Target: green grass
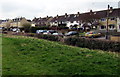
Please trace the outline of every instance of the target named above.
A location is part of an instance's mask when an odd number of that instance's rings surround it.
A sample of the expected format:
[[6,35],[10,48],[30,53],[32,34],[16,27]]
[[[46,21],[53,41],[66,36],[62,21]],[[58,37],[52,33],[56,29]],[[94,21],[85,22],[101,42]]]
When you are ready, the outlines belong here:
[[14,37],[3,37],[3,53],[2,51],[3,61],[3,75],[118,75],[118,69],[119,71],[118,64],[119,56],[115,53],[110,52],[106,52],[98,50],[90,50],[86,48],[81,48],[70,46],[59,44],[61,43],[53,42],[41,39],[30,38],[18,36]]
[[2,74],[2,34],[0,32],[0,77]]

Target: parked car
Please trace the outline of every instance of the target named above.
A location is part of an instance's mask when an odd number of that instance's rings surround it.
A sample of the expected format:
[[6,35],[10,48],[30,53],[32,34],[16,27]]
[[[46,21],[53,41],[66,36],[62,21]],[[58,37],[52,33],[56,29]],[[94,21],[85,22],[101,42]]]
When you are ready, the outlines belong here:
[[59,36],[63,36],[63,34],[61,33],[54,33],[51,35]]
[[20,32],[20,29],[18,28],[13,28],[12,31],[15,32]]
[[7,28],[1,27],[0,26],[0,30],[3,31],[7,31]]
[[87,32],[85,35],[85,37],[92,38],[101,37],[102,35],[103,34],[99,33],[93,31],[89,31],[91,32]]
[[1,30],[4,28],[0,27],[0,31]]
[[76,31],[71,31],[67,33],[66,32],[65,36],[77,35],[80,34]]
[[36,33],[38,34],[42,33],[41,34],[48,31],[46,30],[37,30]]
[[58,31],[52,30],[48,30],[47,32],[52,34],[57,32]]
[[47,35],[51,35],[51,33],[49,32],[44,32],[43,34]]

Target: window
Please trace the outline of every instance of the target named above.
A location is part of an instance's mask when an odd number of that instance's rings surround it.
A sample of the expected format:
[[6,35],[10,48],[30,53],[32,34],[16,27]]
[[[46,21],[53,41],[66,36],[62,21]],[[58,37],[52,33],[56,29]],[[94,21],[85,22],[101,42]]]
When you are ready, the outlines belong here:
[[101,29],[105,29],[107,27],[103,25],[102,24]]
[[73,21],[70,22],[73,23]]
[[115,25],[114,24],[110,24],[109,27],[110,29],[114,29],[115,27]]
[[102,18],[101,21],[106,21],[106,19],[104,18]]
[[115,20],[115,18],[111,18],[111,20]]

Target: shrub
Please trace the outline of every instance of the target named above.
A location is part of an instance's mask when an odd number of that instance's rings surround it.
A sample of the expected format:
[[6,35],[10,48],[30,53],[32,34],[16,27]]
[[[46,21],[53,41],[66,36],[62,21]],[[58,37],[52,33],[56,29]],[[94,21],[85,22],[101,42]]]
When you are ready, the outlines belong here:
[[49,35],[37,34],[36,33],[36,37],[43,39],[46,39],[52,41],[59,41],[59,36]]
[[51,41],[58,41],[64,43],[68,45],[76,46],[84,48],[94,49],[98,49],[106,51],[111,51],[120,52],[120,42],[111,41],[105,40],[92,39],[88,38],[76,37],[71,37],[63,38],[59,36],[49,35],[38,34],[30,33],[26,33],[25,36],[37,37],[37,38],[50,40]]
[[22,25],[25,32],[28,32],[26,33],[30,32],[31,24],[30,23],[26,23]]
[[26,36],[35,37],[37,35],[34,33],[17,33],[16,35]]
[[35,28],[39,29],[37,30],[49,30],[49,26],[40,26]]
[[72,37],[68,37],[70,38],[66,38],[64,42],[66,44],[75,46],[87,48],[92,49],[99,49],[107,51],[113,51],[120,52],[120,42],[110,41],[102,40],[92,39],[86,38]]
[[36,30],[39,28],[33,27],[30,28],[31,33],[36,33]]

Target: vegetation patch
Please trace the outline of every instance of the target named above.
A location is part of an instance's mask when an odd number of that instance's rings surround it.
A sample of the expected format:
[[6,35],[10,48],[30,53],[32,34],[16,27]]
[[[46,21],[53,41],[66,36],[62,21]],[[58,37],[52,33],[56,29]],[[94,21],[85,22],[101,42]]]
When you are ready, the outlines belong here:
[[2,42],[3,47],[2,54],[3,58],[2,59],[3,75],[119,75],[119,57],[117,53],[110,52],[106,52],[99,50],[91,50],[86,48],[82,48],[64,45],[61,44],[56,42],[53,42],[41,39],[38,39],[30,37],[12,36],[14,37],[3,37],[3,44]]
[[91,39],[87,38],[75,37],[68,37],[70,38],[66,38],[64,41],[65,44],[76,46],[85,48],[94,49],[98,49],[106,51],[109,51],[120,52],[120,42],[112,41],[105,40]]

